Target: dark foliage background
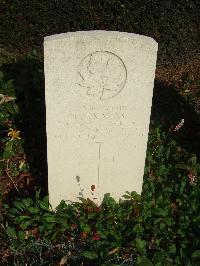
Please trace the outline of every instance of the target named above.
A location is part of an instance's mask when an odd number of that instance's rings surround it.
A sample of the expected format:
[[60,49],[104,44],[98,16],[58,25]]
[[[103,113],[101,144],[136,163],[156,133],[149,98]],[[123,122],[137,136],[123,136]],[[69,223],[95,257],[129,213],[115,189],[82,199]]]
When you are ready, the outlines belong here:
[[164,0],[160,1],[156,0],[95,0],[45,0],[41,1],[35,0],[31,0],[21,1],[23,0],[7,1],[1,0],[1,41],[4,46],[23,52],[30,49],[42,46],[44,36],[63,32],[83,30],[112,30],[132,32],[153,37],[159,43],[158,64],[182,61],[200,57],[200,49],[198,45],[199,39],[200,23],[200,2],[197,0]]

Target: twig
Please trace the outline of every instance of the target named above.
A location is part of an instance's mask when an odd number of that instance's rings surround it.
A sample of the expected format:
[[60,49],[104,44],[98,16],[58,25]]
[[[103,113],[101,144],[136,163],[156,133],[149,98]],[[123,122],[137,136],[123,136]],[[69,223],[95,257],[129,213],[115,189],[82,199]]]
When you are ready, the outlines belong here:
[[111,255],[119,251],[119,247],[118,247],[114,249],[109,252],[108,255]]
[[12,182],[19,195],[20,195],[20,192],[17,187],[9,173],[9,158],[7,161],[6,167],[6,171],[5,171],[7,175]]

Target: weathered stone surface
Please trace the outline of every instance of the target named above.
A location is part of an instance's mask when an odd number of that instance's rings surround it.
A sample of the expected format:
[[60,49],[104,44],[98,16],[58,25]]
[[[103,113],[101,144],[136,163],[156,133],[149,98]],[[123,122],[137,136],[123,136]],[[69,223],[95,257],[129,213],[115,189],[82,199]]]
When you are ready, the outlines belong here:
[[78,32],[54,35],[44,38],[44,58],[45,80],[48,163],[49,194],[51,203],[54,208],[62,199],[67,200],[77,201],[80,196],[88,197],[101,204],[104,194],[109,192],[115,199],[119,199],[127,190],[141,193],[148,135],[157,53],[157,43],[151,38],[130,33],[102,31],[90,31],[86,32]]

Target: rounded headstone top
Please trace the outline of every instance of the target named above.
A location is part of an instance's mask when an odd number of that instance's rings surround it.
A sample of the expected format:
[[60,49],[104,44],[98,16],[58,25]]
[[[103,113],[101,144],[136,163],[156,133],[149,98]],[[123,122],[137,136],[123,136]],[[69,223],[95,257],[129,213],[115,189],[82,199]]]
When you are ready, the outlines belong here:
[[71,32],[56,34],[44,37],[44,42],[56,40],[71,38],[75,37],[75,38],[80,36],[81,37],[106,37],[104,36],[109,37],[133,38],[137,38],[147,42],[152,43],[152,47],[153,46],[157,49],[158,44],[153,38],[146,36],[138,34],[132,33],[115,31],[97,30],[92,30],[88,31],[81,31]]

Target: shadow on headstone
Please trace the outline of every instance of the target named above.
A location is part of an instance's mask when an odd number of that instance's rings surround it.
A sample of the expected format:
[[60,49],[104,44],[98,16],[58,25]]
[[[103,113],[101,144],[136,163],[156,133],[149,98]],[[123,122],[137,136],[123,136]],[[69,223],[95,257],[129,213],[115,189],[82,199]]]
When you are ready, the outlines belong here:
[[[16,123],[24,139],[24,148],[30,168],[30,172],[35,181],[35,185],[41,188],[42,196],[48,193],[47,167],[47,155],[46,132],[45,98],[45,90],[44,81],[43,64],[38,59],[25,59],[11,64],[6,64],[2,67],[6,79],[13,79],[16,92],[17,102],[19,104],[20,112],[19,117]],[[166,87],[163,83],[158,80],[155,80],[154,93],[152,104],[151,120],[155,121],[162,124],[167,131],[172,124],[176,125],[183,117],[185,121],[184,126],[174,136],[181,147],[186,149],[189,152],[195,153],[200,160],[200,119],[191,106],[178,93],[173,87]]]

